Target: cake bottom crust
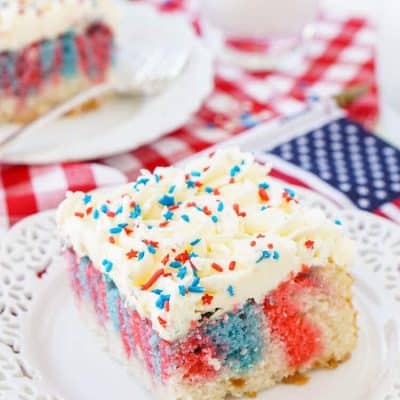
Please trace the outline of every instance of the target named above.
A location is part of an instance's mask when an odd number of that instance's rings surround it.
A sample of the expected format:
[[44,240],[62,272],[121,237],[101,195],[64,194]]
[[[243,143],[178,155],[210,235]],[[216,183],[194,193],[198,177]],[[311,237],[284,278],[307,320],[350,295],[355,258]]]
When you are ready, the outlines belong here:
[[[30,122],[44,114],[55,106],[84,91],[94,86],[99,82],[90,81],[84,74],[71,78],[60,78],[58,82],[50,83],[40,89],[40,92],[30,95],[22,102],[18,97],[3,95],[0,98],[0,123],[12,123],[25,124]],[[102,97],[86,103],[82,106],[70,111],[67,115],[76,115],[82,112],[97,108],[106,97]],[[111,73],[111,68],[107,75]]]
[[116,359],[126,366],[131,373],[158,399],[169,400],[223,400],[229,395],[236,397],[253,397],[261,391],[281,382],[287,383],[292,381],[291,377],[304,373],[317,368],[332,368],[345,361],[349,358],[356,345],[358,332],[356,322],[356,313],[352,307],[351,296],[352,278],[347,272],[339,268],[319,268],[315,273],[328,289],[317,293],[307,293],[301,296],[302,309],[307,316],[318,328],[321,333],[321,350],[316,357],[312,357],[309,361],[299,366],[289,365],[285,347],[278,335],[271,329],[271,333],[265,337],[267,344],[262,360],[245,373],[236,374],[232,371],[223,369],[216,378],[199,382],[184,382],[179,374],[170,376],[166,383],[162,383],[153,377],[143,365],[143,361],[133,355],[127,357],[119,332],[114,327],[110,320],[100,324],[97,317],[95,308],[88,299],[80,298],[78,304],[84,319],[91,329],[100,338],[104,348]]

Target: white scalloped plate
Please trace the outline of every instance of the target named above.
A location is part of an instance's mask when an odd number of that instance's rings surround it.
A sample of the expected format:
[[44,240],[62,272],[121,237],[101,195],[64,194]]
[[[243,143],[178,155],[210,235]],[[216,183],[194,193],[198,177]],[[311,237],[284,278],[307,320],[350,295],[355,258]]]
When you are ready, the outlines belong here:
[[[61,246],[55,230],[54,211],[34,215],[20,222],[7,234],[0,247],[0,399],[15,400],[132,400],[150,400],[151,398],[127,372],[104,352],[94,336],[79,319],[68,287],[64,261],[60,255]],[[312,372],[310,382],[303,387],[280,385],[257,396],[261,400],[400,400],[400,229],[395,225],[378,217],[354,210],[340,211],[328,201],[310,192],[301,192],[305,202],[314,207],[321,207],[333,218],[340,218],[358,244],[358,259],[353,272],[355,279],[355,303],[359,313],[360,337],[358,346],[351,359],[334,370]]]
[[[211,54],[194,34],[190,25],[182,16],[157,13],[151,5],[139,3],[125,6],[122,31],[129,32],[132,37],[162,46],[165,40],[167,46],[182,46],[191,49],[189,60],[180,75],[174,80],[159,94],[147,97],[127,98],[117,97],[110,99],[97,110],[73,117],[61,118],[47,125],[39,132],[35,131],[17,138],[1,152],[0,160],[10,163],[36,164],[91,159],[109,156],[134,149],[180,127],[187,122],[192,114],[198,110],[205,99],[211,93],[213,86],[213,66]],[[0,136],[6,135],[17,126],[4,125],[0,127]]]

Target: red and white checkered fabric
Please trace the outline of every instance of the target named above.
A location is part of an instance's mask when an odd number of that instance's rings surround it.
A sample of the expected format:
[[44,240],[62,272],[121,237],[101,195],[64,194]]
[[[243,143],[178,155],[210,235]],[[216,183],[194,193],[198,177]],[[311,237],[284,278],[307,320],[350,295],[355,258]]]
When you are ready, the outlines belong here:
[[[374,75],[374,48],[375,30],[367,20],[356,17],[338,21],[322,15],[316,26],[317,33],[310,44],[307,57],[298,64],[292,64],[278,71],[266,73],[248,73],[227,65],[217,64],[214,91],[199,111],[181,128],[156,141],[132,151],[92,163],[80,163],[31,167],[27,166],[0,166],[0,231],[25,216],[56,206],[67,190],[87,190],[110,183],[120,183],[126,178],[133,179],[142,168],[152,169],[158,165],[168,165],[218,142],[225,140],[248,128],[282,115],[292,114],[301,109],[310,97],[325,97],[339,92],[345,88],[361,82],[371,84],[369,93],[349,108],[349,115],[367,124],[375,119],[377,114],[377,93]],[[164,12],[181,12],[186,14],[201,34],[201,27],[191,2],[183,0],[164,1],[146,0],[157,4]]]

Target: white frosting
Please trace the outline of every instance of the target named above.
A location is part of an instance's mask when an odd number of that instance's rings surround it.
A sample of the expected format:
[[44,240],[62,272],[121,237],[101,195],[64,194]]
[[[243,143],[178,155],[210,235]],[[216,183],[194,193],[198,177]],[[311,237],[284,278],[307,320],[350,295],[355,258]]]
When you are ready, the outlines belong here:
[[114,24],[116,12],[111,0],[0,0],[0,51],[19,49],[31,43],[44,39],[50,39],[56,37],[62,33],[73,28],[78,30],[83,28],[89,24],[96,21],[104,21],[112,27]]
[[[254,162],[252,155],[242,153],[237,149],[216,152],[214,156],[194,161],[183,170],[176,168],[157,168],[154,175],[145,171],[136,183],[94,194],[91,198],[85,198],[83,193],[70,193],[58,209],[58,225],[62,235],[79,256],[88,256],[99,270],[105,271],[108,261],[112,263],[109,273],[129,307],[136,308],[141,315],[150,319],[162,338],[172,340],[182,336],[201,318],[201,314],[219,309],[215,316],[241,305],[249,299],[262,302],[266,294],[294,273],[299,272],[304,264],[322,266],[331,263],[346,267],[353,262],[353,244],[344,234],[341,226],[327,219],[320,210],[301,208],[293,192],[284,188],[268,176],[269,168]],[[186,288],[194,285],[195,273],[188,260],[185,264],[187,274],[182,280],[177,272],[184,270],[169,265],[176,255],[186,250],[192,255],[190,259],[200,279],[198,286],[211,296],[213,300],[201,293],[188,292],[183,296],[179,291],[180,285]],[[172,275],[160,277],[149,291],[140,287],[161,267]],[[116,216],[108,216],[100,210],[98,219],[94,218],[92,209],[86,216],[87,207],[99,210],[105,203],[110,211],[120,211]],[[168,215],[167,208],[158,202],[165,194],[171,197],[163,199],[182,203]],[[169,310],[160,308],[160,297],[153,289],[162,290],[162,294],[170,296]],[[121,223],[134,232],[109,233]],[[132,249],[145,254],[141,260],[136,257],[129,259],[126,254]],[[134,218],[132,201],[141,206],[141,215]],[[142,240],[158,242],[155,251]],[[164,266],[162,261],[168,253],[170,261]],[[167,226],[161,226],[167,217],[171,218]],[[197,181],[202,183],[201,187],[190,187]],[[269,199],[258,190],[264,187]],[[229,269],[232,261],[236,262],[234,270]],[[218,188],[216,194],[207,192]],[[116,242],[110,244],[109,236]],[[265,258],[260,260],[264,251]],[[191,205],[195,201],[197,208]]]

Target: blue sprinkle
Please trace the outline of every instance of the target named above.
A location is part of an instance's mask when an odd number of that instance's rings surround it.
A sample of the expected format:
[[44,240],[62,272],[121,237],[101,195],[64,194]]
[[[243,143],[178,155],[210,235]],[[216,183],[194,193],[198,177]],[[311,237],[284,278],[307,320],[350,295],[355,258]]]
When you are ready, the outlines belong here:
[[190,221],[190,219],[188,215],[184,214],[180,217],[186,222],[189,223]]
[[159,200],[159,204],[163,205],[164,206],[168,206],[166,207],[173,206],[175,204],[175,200],[173,196],[163,195]]
[[194,246],[198,244],[201,240],[201,238],[198,238],[196,239],[191,242],[190,243],[191,246]]
[[239,166],[238,165],[234,165],[230,171],[230,176],[233,177],[237,175],[241,170]]
[[191,285],[192,287],[193,285],[193,287],[198,285],[200,282],[200,278],[196,276]]
[[88,194],[85,194],[83,198],[83,201],[86,206],[92,199],[92,196]]
[[163,309],[165,305],[165,301],[166,302],[170,300],[170,295],[164,295],[160,294],[155,304],[159,309]]
[[181,296],[185,296],[186,294],[186,290],[184,286],[183,285],[179,285],[178,288],[179,292]]
[[148,183],[149,179],[150,178],[142,177],[140,178],[136,181],[135,187],[136,189],[138,185],[143,184],[141,185],[146,185]]
[[123,209],[122,205],[116,210],[115,214],[117,215],[122,213]]
[[112,269],[113,265],[113,263],[107,259],[103,259],[102,264],[105,268],[105,270],[108,274]]
[[137,203],[134,207],[134,209],[130,214],[130,218],[135,219],[141,215],[141,208]]
[[193,171],[190,173],[192,176],[199,177],[201,176],[201,173],[198,171]]
[[117,234],[122,232],[122,227],[121,229],[118,225],[117,227],[110,228],[109,231],[110,234]]
[[240,165],[244,165],[245,164],[245,160],[241,160]]
[[188,291],[195,293],[204,293],[205,291],[206,290],[202,287],[198,286],[189,286],[188,289]]
[[119,222],[118,227],[123,228],[127,227],[128,225],[128,223],[120,223]]
[[99,209],[95,209],[93,213],[93,218],[97,220],[99,218],[100,214],[98,210]]
[[160,295],[162,293],[162,289],[155,289],[150,292],[152,292],[158,295]]
[[261,205],[260,211],[264,211],[264,210],[268,209],[268,207],[264,205],[262,207]]
[[169,188],[168,193],[171,194],[175,191],[176,187],[176,185],[173,185]]
[[172,211],[168,210],[167,212],[163,214],[163,216],[167,221],[172,219],[173,215],[174,215]]
[[150,230],[154,229],[153,228],[153,225],[149,225],[151,224],[147,225],[147,229]]
[[342,225],[342,222],[339,220],[337,219],[334,221],[336,225]]
[[194,258],[199,257],[198,254],[194,253],[196,252],[192,252],[189,254],[189,258]]
[[271,186],[267,183],[265,182],[264,182],[260,183],[258,186],[260,187],[258,188],[267,189]]
[[203,209],[201,207],[197,206],[195,206],[195,209],[201,212],[203,212]]
[[203,189],[208,193],[212,193],[213,191],[213,189],[209,186],[207,186]]
[[178,278],[180,279],[184,279],[187,273],[187,268],[185,267],[181,267],[178,272],[177,275]]
[[195,186],[195,182],[191,181],[193,180],[190,180],[186,181],[187,188],[194,188]]
[[279,252],[275,251],[273,253],[273,258],[274,260],[278,260],[280,257],[280,256]]
[[194,275],[197,279],[198,278],[198,274],[196,269],[192,269],[193,277]]
[[271,253],[269,251],[265,250],[264,250],[259,258],[256,262],[257,263],[261,262],[262,260],[267,259],[271,257]]
[[154,177],[157,184],[161,179],[159,175],[158,174],[154,174]]
[[148,250],[151,254],[155,254],[156,252],[156,248],[154,246],[150,245],[148,246]]
[[227,288],[228,295],[229,294],[232,298],[234,295],[234,289],[232,285],[229,285]]
[[140,261],[144,258],[145,254],[145,253],[144,251],[140,251],[138,254],[138,261]]
[[217,209],[219,212],[222,212],[224,208],[224,204],[223,202],[219,202]]
[[215,215],[214,214],[211,218],[214,223],[217,223],[218,221],[218,217]]
[[178,261],[172,261],[169,265],[170,267],[175,268],[180,268],[182,265],[182,263]]
[[295,191],[289,188],[285,188],[284,191],[288,193],[291,198],[294,198],[296,194]]
[[107,213],[108,211],[108,206],[106,204],[102,204],[104,205],[101,205],[100,209],[103,213]]

